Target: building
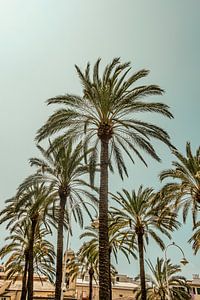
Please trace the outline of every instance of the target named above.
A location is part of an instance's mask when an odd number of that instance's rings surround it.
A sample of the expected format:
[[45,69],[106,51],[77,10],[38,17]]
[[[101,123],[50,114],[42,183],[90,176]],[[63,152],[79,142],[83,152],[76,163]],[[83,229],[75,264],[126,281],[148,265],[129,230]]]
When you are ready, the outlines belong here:
[[[113,300],[134,300],[134,293],[138,287],[138,284],[133,281],[133,279],[125,275],[121,275],[117,275],[113,284],[112,292],[113,294]],[[22,279],[20,275],[14,280],[7,280],[3,265],[0,268],[0,300],[20,300],[22,283]],[[88,276],[86,276],[83,281],[80,277],[75,280],[67,280],[63,296],[64,296],[64,300],[87,300],[89,293],[89,287]],[[55,286],[48,281],[47,277],[43,276],[40,277],[35,275],[34,278],[34,300],[38,299],[43,300],[47,300],[54,299]],[[93,300],[98,300],[98,296],[99,288],[97,283],[93,281]],[[73,255],[72,251],[69,255]]]
[[192,299],[196,300],[200,300],[200,279],[199,274],[193,274],[193,276],[192,280],[187,280],[188,285],[191,287],[191,293],[193,297]]
[[[0,267],[0,300],[20,300],[22,284],[22,280],[21,276],[19,276],[13,280],[6,280],[6,273],[4,272],[4,268],[2,264]],[[55,289],[53,284],[52,284],[48,281],[47,277],[43,276],[39,277],[40,276],[34,276],[34,299],[38,299],[42,300],[47,299],[54,299],[54,293]]]
[[[134,300],[134,294],[138,288],[138,282],[136,282],[131,278],[125,275],[117,274],[112,284],[112,299],[115,300],[119,299],[122,300]],[[86,275],[84,279],[80,277],[76,278],[76,280],[72,281],[68,279],[66,287],[67,288],[65,293],[66,299],[68,299],[67,297],[75,297],[72,299],[83,300],[87,300],[89,295],[89,275]],[[93,281],[93,300],[98,300],[99,290],[98,282]],[[67,254],[67,261],[68,261],[74,258],[74,252],[70,248]],[[68,271],[66,268],[66,275]]]
[[[135,294],[139,287],[139,283],[135,281],[131,278],[126,275],[116,274],[115,278],[112,284],[112,300],[135,300]],[[65,287],[63,295],[65,300],[88,300],[89,290],[89,275],[86,275],[84,280],[79,277],[73,280],[72,280],[66,276]],[[14,280],[7,280],[3,265],[0,265],[0,300],[20,300],[21,290],[21,277],[19,276]],[[34,300],[49,300],[54,299],[55,286],[49,282],[47,277],[43,276],[34,276]],[[187,280],[187,282],[191,288],[192,298],[194,300],[200,300],[200,279],[199,274],[194,274],[192,280]],[[98,296],[99,290],[98,283],[94,281],[93,284],[93,300],[98,300]],[[68,254],[68,259],[72,259],[74,255],[74,252],[70,250]],[[67,269],[66,274],[67,276]]]
[[[112,287],[112,299],[115,300],[119,300],[117,299],[124,300],[133,300],[135,299],[134,295],[136,291],[138,288],[138,283],[137,283],[131,278],[125,275],[118,274],[115,279],[115,282],[113,282]],[[88,299],[89,291],[89,285],[88,276],[86,276],[83,281],[81,278],[77,278],[76,283],[77,300],[86,300]],[[93,282],[93,300],[98,300],[98,296],[99,290],[98,284],[95,282]]]

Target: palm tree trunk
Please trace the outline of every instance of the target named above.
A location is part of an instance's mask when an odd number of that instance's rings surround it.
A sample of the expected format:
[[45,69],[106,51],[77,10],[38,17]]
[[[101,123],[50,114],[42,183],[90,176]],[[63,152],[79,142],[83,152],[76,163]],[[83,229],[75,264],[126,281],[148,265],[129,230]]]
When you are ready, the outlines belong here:
[[28,281],[27,285],[28,291],[28,300],[32,300],[33,298],[33,281],[34,273],[33,262],[34,258],[33,251],[34,244],[35,230],[37,223],[37,219],[32,219],[31,222],[32,222],[31,226],[32,226],[31,230],[31,234],[29,248],[29,259],[28,276]]
[[110,300],[112,300],[112,283],[111,268],[111,258],[112,248],[113,247],[109,246],[109,276],[110,290]]
[[143,233],[139,233],[137,234],[138,240],[138,244],[139,256],[140,272],[140,276],[141,292],[141,300],[146,300],[146,290],[145,277],[144,260],[144,248],[143,237]]
[[109,271],[109,250],[108,227],[108,143],[109,139],[105,139],[101,138],[101,145],[100,168],[100,184],[99,207],[99,300],[110,300],[110,294]]
[[26,299],[27,289],[27,274],[29,262],[29,255],[28,251],[25,251],[25,263],[23,275],[22,280],[22,289],[21,296],[20,300],[22,300]]
[[166,300],[165,294],[163,295],[159,295],[161,296],[160,300]]
[[94,270],[92,266],[91,266],[89,270],[89,300],[92,300],[93,296],[93,282],[92,284],[93,278]]
[[55,300],[60,300],[61,298],[62,279],[63,269],[63,229],[64,219],[65,207],[67,198],[67,194],[61,191],[59,192],[60,198],[60,205],[58,221],[57,238],[57,248],[56,267],[56,274],[55,293]]

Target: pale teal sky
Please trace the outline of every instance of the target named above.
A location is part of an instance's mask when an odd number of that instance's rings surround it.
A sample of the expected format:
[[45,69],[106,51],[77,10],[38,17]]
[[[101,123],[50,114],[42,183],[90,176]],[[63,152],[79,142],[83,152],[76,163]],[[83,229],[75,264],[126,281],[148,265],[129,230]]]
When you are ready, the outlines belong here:
[[[113,57],[120,56],[123,61],[131,61],[133,69],[146,68],[152,70],[146,82],[159,84],[166,92],[164,97],[155,99],[170,104],[175,120],[162,120],[154,116],[149,117],[156,123],[163,126],[170,133],[173,144],[183,152],[186,141],[190,141],[194,150],[199,146],[200,80],[200,0],[123,0],[28,0],[0,0],[0,36],[1,40],[0,53],[0,131],[1,149],[0,164],[1,176],[0,201],[2,209],[5,200],[14,194],[18,185],[26,176],[32,172],[27,162],[30,157],[36,154],[34,139],[36,131],[45,121],[52,112],[52,108],[47,108],[44,101],[50,97],[67,92],[80,94],[80,85],[74,69],[74,64],[84,67],[87,61],[95,62],[98,57],[102,57],[102,64],[108,64]],[[149,165],[148,169],[144,168],[140,162],[130,167],[128,180],[123,183],[116,177],[112,177],[110,188],[114,191],[123,186],[130,189],[136,188],[141,184],[152,186],[156,188],[160,186],[157,175],[163,169],[169,167],[172,158],[168,149],[158,144],[157,149],[163,160],[163,164],[158,164],[147,158]],[[183,273],[189,278],[194,273],[200,273],[200,261],[199,256],[193,257],[191,247],[187,242],[192,226],[188,223],[182,230],[175,234],[174,239],[184,250],[186,256],[191,262],[184,268]],[[138,273],[137,262],[130,266],[121,260],[119,266],[119,271],[134,276]],[[158,255],[163,255],[157,247],[152,246],[147,251],[148,258],[154,259]],[[169,256],[175,263],[181,258],[179,252],[175,249],[170,249]],[[71,246],[77,247],[76,233]],[[6,234],[2,228],[1,246]]]

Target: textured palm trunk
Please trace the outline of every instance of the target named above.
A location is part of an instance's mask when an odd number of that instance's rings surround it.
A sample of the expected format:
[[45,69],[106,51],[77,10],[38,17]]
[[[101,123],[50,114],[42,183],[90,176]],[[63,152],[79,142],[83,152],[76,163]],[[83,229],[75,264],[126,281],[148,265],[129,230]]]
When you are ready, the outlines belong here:
[[57,248],[56,267],[56,274],[55,293],[55,300],[60,300],[61,298],[62,279],[63,269],[63,230],[64,218],[65,208],[67,197],[67,195],[66,194],[61,192],[60,195],[60,206],[58,223],[57,236]]
[[22,289],[21,296],[20,300],[22,300],[26,299],[27,289],[27,276],[29,261],[29,255],[28,251],[25,251],[25,263],[23,275],[22,280]]
[[160,300],[167,300],[167,296],[165,292],[165,284],[164,282],[164,286],[161,287],[159,295],[160,296]]
[[31,226],[32,226],[31,230],[31,234],[29,246],[29,258],[28,275],[28,281],[27,285],[28,291],[28,300],[32,300],[33,298],[33,282],[34,272],[33,263],[34,259],[33,250],[34,244],[35,230],[37,223],[37,219],[32,219],[31,222],[32,222]]
[[111,268],[111,258],[112,248],[113,247],[109,246],[109,277],[110,291],[110,300],[112,300],[112,283]]
[[108,139],[103,139],[102,137],[101,141],[101,145],[100,168],[100,184],[99,207],[99,300],[109,300],[110,298],[109,266],[109,250],[108,227]]
[[165,297],[165,293],[163,296],[162,294],[160,299],[162,300],[166,300],[168,298]]
[[93,267],[90,267],[89,272],[89,300],[92,300],[93,296],[93,282],[92,284],[93,279],[94,271]]
[[143,239],[143,235],[142,233],[138,233],[137,235],[138,239],[139,258],[140,270],[140,275],[141,291],[141,300],[146,300],[146,290],[145,277],[144,260],[144,248]]

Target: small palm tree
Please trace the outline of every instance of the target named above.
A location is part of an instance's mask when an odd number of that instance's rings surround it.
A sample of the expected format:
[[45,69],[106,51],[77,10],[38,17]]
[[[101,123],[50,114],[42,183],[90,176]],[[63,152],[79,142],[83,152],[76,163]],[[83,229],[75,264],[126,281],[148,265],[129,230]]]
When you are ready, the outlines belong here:
[[37,167],[37,173],[28,177],[20,187],[19,192],[23,191],[28,186],[36,182],[49,185],[59,198],[59,209],[57,217],[58,222],[57,231],[57,241],[56,264],[56,276],[55,299],[58,300],[61,296],[62,273],[63,255],[63,232],[65,221],[65,215],[66,203],[68,200],[68,207],[72,209],[73,214],[76,220],[78,220],[81,226],[83,225],[83,218],[81,209],[81,205],[90,215],[84,199],[88,199],[97,205],[97,199],[88,189],[89,186],[84,179],[84,175],[88,174],[88,167],[82,164],[82,161],[84,156],[82,148],[82,143],[79,143],[74,149],[71,141],[69,141],[66,147],[60,145],[52,150],[51,152],[38,145],[38,148],[44,158],[31,158],[30,161],[31,166]]
[[33,265],[34,261],[34,246],[36,233],[40,234],[41,228],[40,230],[41,225],[45,227],[48,232],[51,231],[48,222],[49,217],[48,216],[48,210],[52,205],[53,201],[54,203],[55,196],[50,188],[46,188],[42,182],[42,184],[34,183],[33,185],[28,187],[21,192],[21,191],[18,192],[16,198],[16,204],[15,208],[19,218],[23,224],[24,222],[28,226],[30,226],[29,249],[29,255],[28,282],[27,286],[28,288],[28,300],[33,300],[33,281],[34,269]]
[[[8,256],[8,258],[5,264],[5,269],[8,279],[11,278],[17,277],[18,275],[22,275],[22,287],[21,298],[22,300],[26,298],[27,286],[27,276],[29,269],[29,252],[30,246],[31,228],[30,223],[28,227],[23,221],[23,224],[19,223],[15,227],[12,231],[10,235],[5,240],[10,242],[4,246],[0,250],[0,255],[1,259]],[[52,282],[55,274],[54,265],[54,260],[55,256],[54,249],[51,243],[45,239],[47,232],[46,230],[41,230],[40,232],[36,232],[34,240],[33,253],[33,264],[34,272],[39,275],[45,275]]]
[[161,194],[165,197],[167,201],[175,201],[175,207],[183,208],[183,219],[185,223],[189,210],[191,209],[193,220],[194,225],[196,224],[198,211],[200,210],[200,146],[193,156],[191,148],[189,141],[186,145],[186,155],[181,154],[179,151],[175,150],[173,152],[177,160],[172,162],[172,168],[161,172],[160,177],[162,181],[166,179],[172,179],[173,181],[165,184],[165,185],[161,191]]
[[[24,267],[22,279],[22,287],[21,300],[23,295],[23,300],[26,296],[27,290],[27,282],[28,263],[29,259],[28,246],[28,241],[24,242],[25,237],[28,233],[30,230],[30,226],[25,226],[26,230],[24,229],[21,225],[20,227],[24,231],[17,236],[21,239],[21,244],[26,245],[24,249],[23,248],[19,250],[20,255],[23,255],[18,259],[19,263],[9,269],[13,270],[14,274],[20,270],[21,271],[21,261],[23,258],[24,262]],[[11,224],[13,227],[13,224],[17,224],[18,220],[18,215],[16,212],[15,203],[16,203],[15,199],[17,198],[13,197],[5,201],[6,205],[3,210],[0,211],[0,224],[5,223],[7,223],[6,228],[10,230]],[[8,254],[8,252],[12,251],[12,244],[7,247],[7,245],[1,249],[1,253],[2,257],[4,257],[4,253]],[[17,230],[14,225],[13,231]]]
[[[124,236],[122,231],[119,231],[119,229],[116,225],[116,221],[110,213],[109,220],[109,264],[110,274],[109,278],[110,290],[110,300],[112,300],[112,276],[114,277],[116,273],[115,267],[110,263],[112,254],[114,256],[116,264],[118,261],[117,256],[119,251],[124,254],[130,264],[130,256],[136,258],[136,246],[127,239]],[[88,260],[88,255],[93,260],[93,264],[95,264],[95,270],[99,277],[99,271],[97,271],[97,267],[99,267],[99,231],[98,229],[91,226],[85,228],[86,229],[84,233],[80,235],[80,238],[86,238],[87,242],[82,245],[81,250],[82,257],[86,256]],[[89,237],[89,242],[88,240]]]
[[84,278],[86,274],[89,274],[89,300],[92,300],[93,294],[93,278],[96,282],[97,281],[98,275],[98,252],[96,248],[96,247],[89,242],[83,244],[77,253],[73,260],[72,260],[67,264],[68,276],[72,278],[73,281],[73,279],[81,274],[81,277]]
[[[137,156],[146,166],[146,162],[141,151],[143,151],[158,161],[161,161],[151,143],[153,138],[160,141],[171,147],[168,134],[162,129],[154,124],[142,121],[138,119],[138,114],[146,112],[155,113],[166,117],[173,118],[167,105],[156,102],[152,102],[148,103],[143,101],[146,96],[163,95],[163,91],[158,85],[142,85],[136,86],[137,81],[147,76],[149,71],[144,69],[134,73],[129,78],[127,75],[131,68],[129,63],[121,63],[119,58],[114,58],[110,65],[107,65],[101,77],[99,71],[100,59],[95,63],[92,74],[90,74],[90,64],[88,64],[84,72],[82,72],[77,65],[76,70],[80,79],[83,89],[83,95],[81,96],[67,94],[62,96],[58,96],[47,101],[48,104],[54,104],[63,105],[63,108],[58,110],[48,119],[46,123],[38,132],[36,138],[39,141],[61,131],[61,136],[56,139],[56,143],[61,142],[67,144],[70,138],[83,140],[84,148],[86,150],[90,144],[94,149],[89,158],[91,174],[97,162],[100,164],[99,225],[99,271],[100,275],[99,282],[100,286],[99,293],[99,300],[109,300],[109,249],[108,226],[108,167],[112,170],[111,159],[111,154],[116,164],[117,168],[121,177],[128,174],[124,159],[122,153],[123,150],[125,154],[134,163],[133,155]],[[100,154],[98,157],[98,150],[100,150]]]
[[[151,261],[146,261],[151,271],[151,275],[147,276],[150,280],[151,285],[147,289],[147,300],[167,300],[169,296],[169,290],[170,292],[170,299],[175,300],[187,300],[191,299],[191,295],[189,293],[189,287],[187,284],[186,279],[182,276],[176,274],[181,271],[180,265],[173,265],[168,259],[166,262],[162,259],[158,258],[157,259],[155,267],[153,265]],[[136,296],[137,300],[141,299],[141,291],[139,291]]]
[[33,290],[34,252],[34,248],[35,236],[40,234],[43,226],[46,233],[52,232],[48,223],[49,220],[48,211],[54,200],[55,196],[51,192],[51,188],[46,188],[43,184],[39,184],[35,182],[34,184],[24,187],[22,191],[20,187],[15,197],[12,198],[7,201],[8,205],[1,211],[1,216],[0,223],[8,221],[7,228],[9,228],[12,233],[19,224],[24,228],[25,237],[28,241],[27,248],[24,253],[26,260],[24,273],[24,277],[22,293],[22,299],[24,299],[26,292],[26,273],[28,270],[28,281],[27,285],[28,293],[28,299],[31,300],[33,299]]
[[169,207],[165,207],[161,208],[160,203],[156,206],[155,201],[155,193],[152,188],[144,188],[140,186],[137,193],[133,190],[131,194],[127,190],[123,189],[123,193],[118,192],[116,195],[112,195],[112,197],[120,206],[119,208],[113,207],[111,211],[117,220],[118,228],[122,228],[125,236],[133,243],[137,242],[139,255],[140,272],[141,290],[141,299],[146,300],[145,268],[144,267],[144,256],[145,242],[148,244],[150,236],[163,250],[164,248],[164,244],[162,240],[158,234],[159,232],[165,235],[170,238],[170,231],[176,229],[180,223],[176,219],[176,214],[170,211]]

